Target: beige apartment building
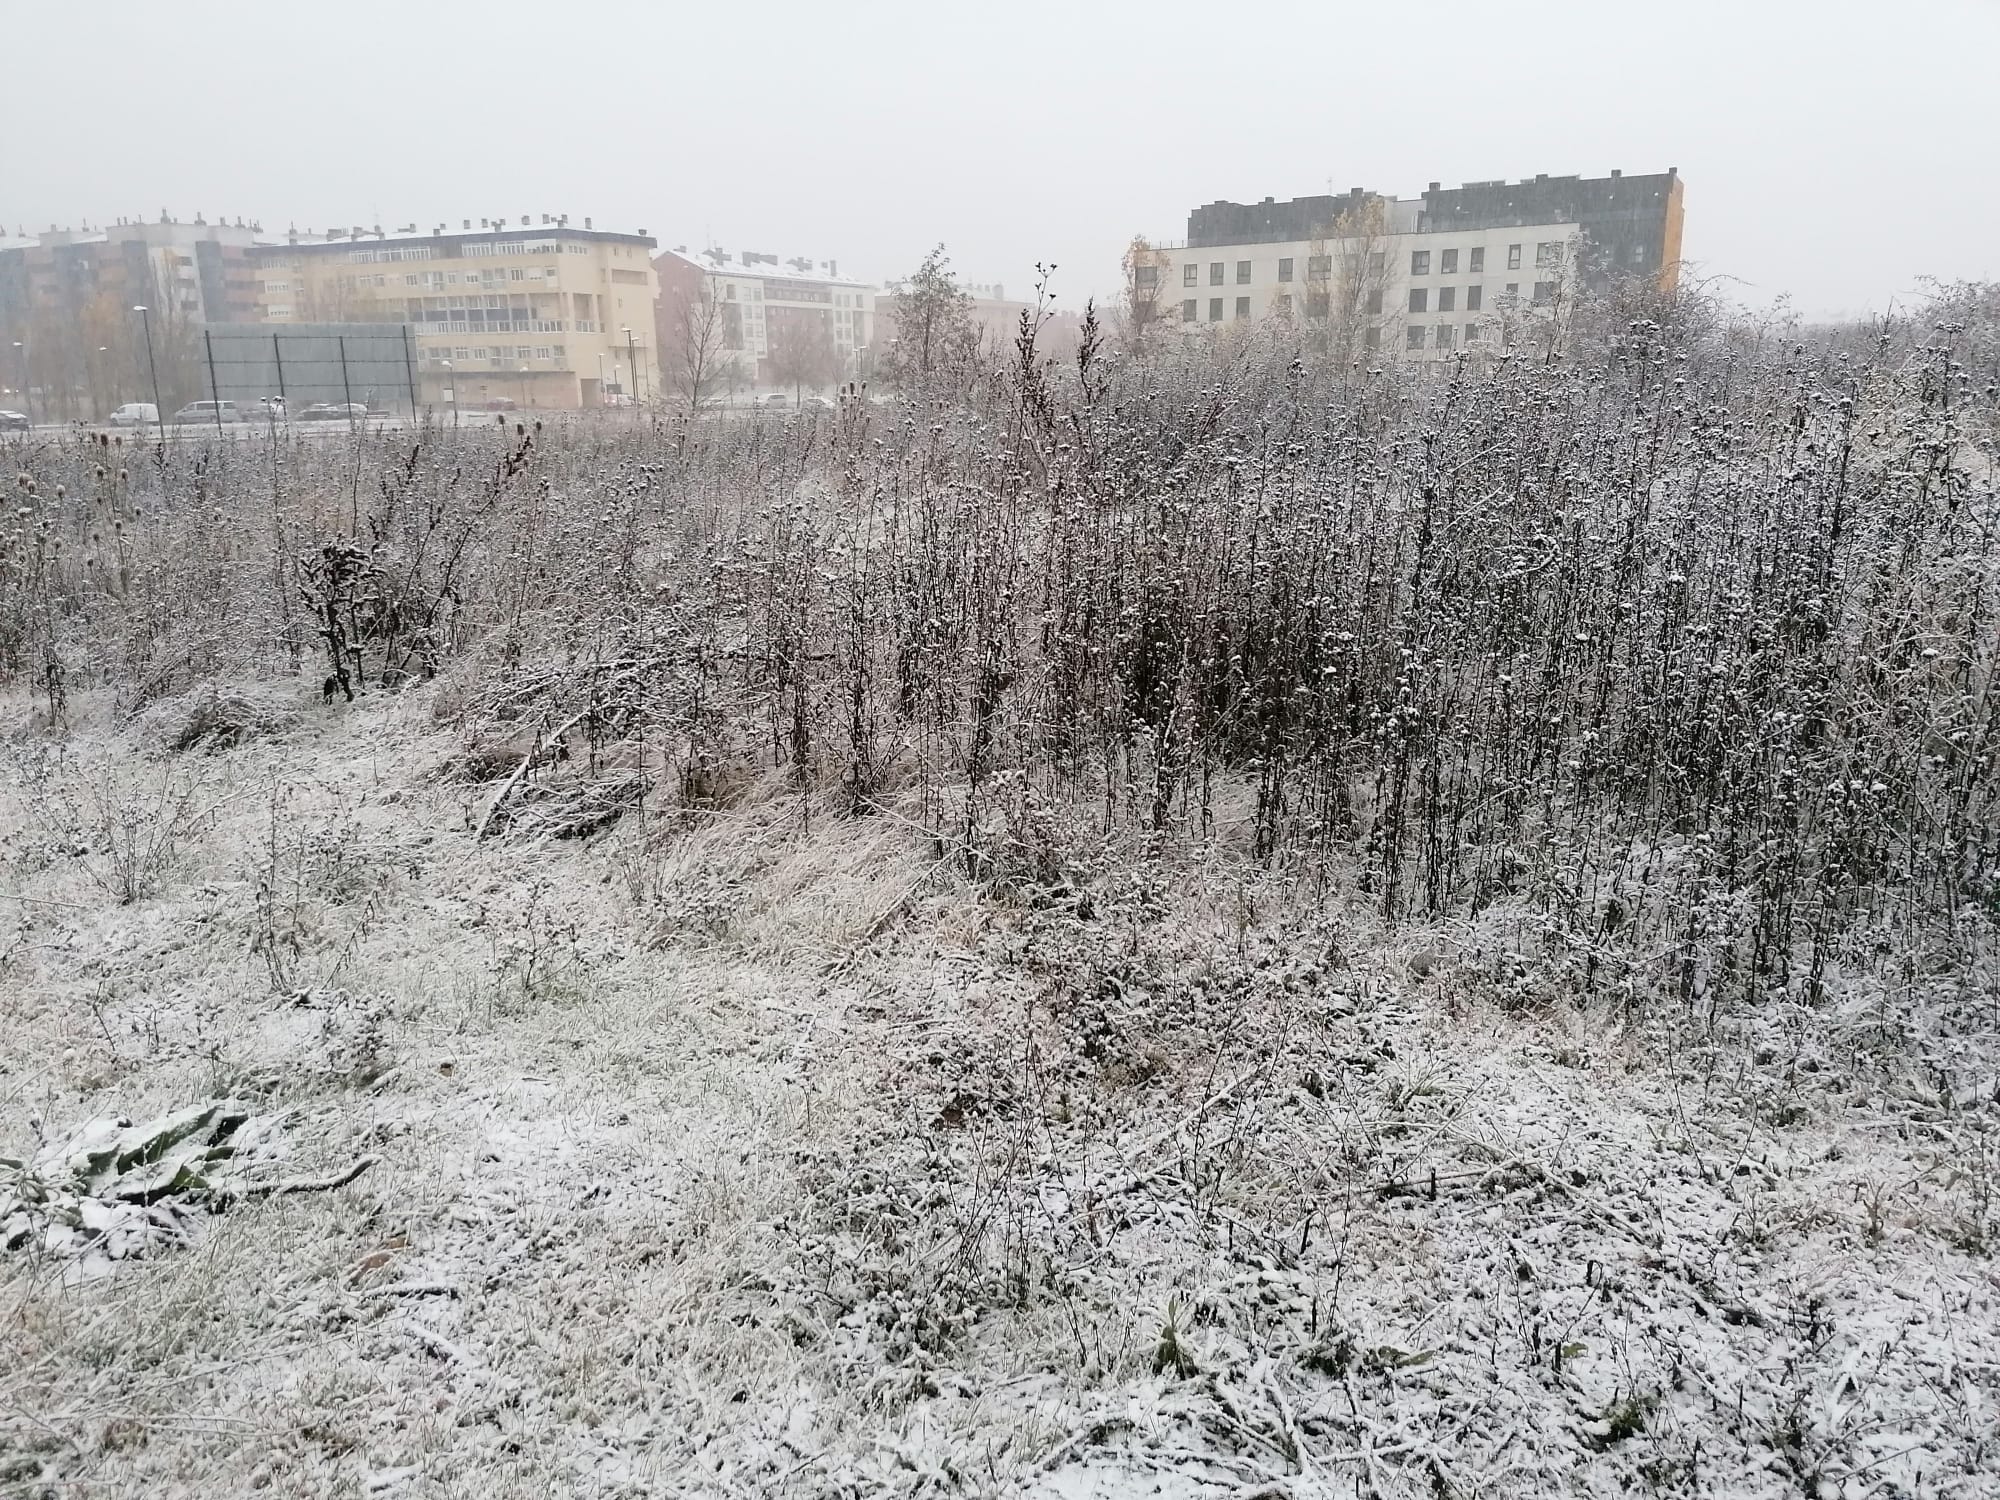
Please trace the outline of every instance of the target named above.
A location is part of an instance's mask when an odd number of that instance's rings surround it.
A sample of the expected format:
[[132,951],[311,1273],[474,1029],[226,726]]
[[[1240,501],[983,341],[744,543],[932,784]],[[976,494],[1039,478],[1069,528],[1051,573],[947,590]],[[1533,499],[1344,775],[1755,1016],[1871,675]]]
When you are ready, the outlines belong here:
[[631,394],[643,402],[662,396],[656,329],[658,283],[651,260],[656,241],[646,235],[572,227],[566,217],[542,216],[540,223],[464,220],[457,232],[442,224],[426,235],[409,226],[387,234],[378,228],[288,235],[285,243],[260,245],[250,252],[265,320],[271,323],[401,322],[409,327],[420,397],[426,405],[470,410],[498,406],[562,410],[596,406]]

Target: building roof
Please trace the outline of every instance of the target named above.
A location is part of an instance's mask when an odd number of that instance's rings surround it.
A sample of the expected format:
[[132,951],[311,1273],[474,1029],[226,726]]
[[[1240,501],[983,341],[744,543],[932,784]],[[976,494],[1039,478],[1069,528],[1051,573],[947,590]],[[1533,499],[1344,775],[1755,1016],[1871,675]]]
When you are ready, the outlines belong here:
[[1627,177],[1617,169],[1604,178],[1540,175],[1513,183],[1503,180],[1472,182],[1447,190],[1434,181],[1417,197],[1397,199],[1355,188],[1343,195],[1317,195],[1280,202],[1268,197],[1251,205],[1222,199],[1196,208],[1189,213],[1186,248],[1208,248],[1235,244],[1307,240],[1317,228],[1335,223],[1343,213],[1375,201],[1384,206],[1386,232],[1402,234],[1541,222],[1587,221],[1613,213],[1627,215],[1664,202],[1678,174],[1671,166],[1664,173]]
[[410,225],[393,231],[365,228],[319,233],[295,230],[261,240],[254,248],[261,250],[289,250],[327,252],[384,246],[432,244],[447,241],[510,241],[560,238],[638,244],[651,249],[658,242],[642,230],[634,233],[596,229],[551,221],[534,225],[494,225],[476,228],[442,226],[427,232],[418,232]]
[[748,250],[732,253],[715,246],[699,252],[691,251],[685,246],[674,246],[655,259],[671,258],[706,273],[731,276],[794,281],[806,281],[872,290],[872,284],[859,278],[838,275],[835,260],[814,260],[809,257],[787,257]]

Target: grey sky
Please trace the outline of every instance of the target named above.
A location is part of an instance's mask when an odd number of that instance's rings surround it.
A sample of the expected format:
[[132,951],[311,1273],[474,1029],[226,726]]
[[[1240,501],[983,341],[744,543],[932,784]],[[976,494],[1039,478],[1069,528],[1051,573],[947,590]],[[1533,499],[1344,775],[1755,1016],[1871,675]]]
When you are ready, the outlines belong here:
[[685,243],[837,257],[846,271],[873,278],[903,272],[942,239],[962,276],[1026,291],[1036,260],[1055,260],[1060,301],[1109,292],[1131,233],[1179,238],[1190,206],[1217,198],[1284,197],[1360,185],[1409,196],[1428,182],[1679,167],[1687,183],[1687,255],[1704,272],[1741,278],[1738,295],[1761,303],[1787,291],[1808,315],[1878,310],[1924,276],[2000,278],[2000,89],[2000,5],[1990,0],[1639,5],[1625,3],[1248,5],[1220,0],[1039,3],[541,3],[344,0],[314,5],[0,0],[0,32],[12,61],[0,92],[0,215],[9,229],[135,215],[259,217],[269,229],[563,212]]

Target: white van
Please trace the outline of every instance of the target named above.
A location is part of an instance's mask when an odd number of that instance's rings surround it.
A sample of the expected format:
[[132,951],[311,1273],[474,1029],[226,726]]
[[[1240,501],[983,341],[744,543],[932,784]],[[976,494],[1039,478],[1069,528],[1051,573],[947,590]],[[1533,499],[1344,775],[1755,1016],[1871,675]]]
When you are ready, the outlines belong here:
[[152,403],[125,403],[112,412],[107,419],[110,425],[119,427],[150,425],[158,422],[158,408]]

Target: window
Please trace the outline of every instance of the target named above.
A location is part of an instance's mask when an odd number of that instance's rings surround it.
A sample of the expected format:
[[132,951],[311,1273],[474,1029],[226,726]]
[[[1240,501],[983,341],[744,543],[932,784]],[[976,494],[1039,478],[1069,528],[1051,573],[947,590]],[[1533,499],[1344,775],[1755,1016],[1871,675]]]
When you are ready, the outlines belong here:
[[1252,278],[1252,262],[1248,260],[1241,260],[1236,263],[1236,272],[1235,279],[1238,284],[1248,284]]
[[1383,309],[1383,291],[1379,287],[1370,290],[1367,294],[1365,305],[1365,311],[1370,314],[1380,314]]
[[1223,298],[1210,298],[1209,307],[1209,322],[1220,322],[1223,317]]
[[1382,275],[1386,269],[1386,251],[1377,251],[1371,253],[1369,257],[1369,271],[1371,275]]
[[1245,296],[1235,298],[1235,317],[1239,320],[1249,319],[1250,314],[1251,299]]
[[1537,242],[1535,264],[1538,269],[1545,269],[1562,265],[1562,242]]
[[1414,276],[1430,274],[1431,251],[1413,251],[1411,255],[1410,274]]
[[1413,313],[1420,313],[1428,311],[1428,290],[1423,288],[1414,288],[1409,291],[1408,298],[1408,310]]
[[1556,291],[1556,283],[1552,281],[1538,281],[1534,283],[1533,300],[1536,305],[1546,304],[1553,299]]
[[1457,274],[1459,251],[1455,248],[1440,250],[1439,261],[1439,273],[1445,275]]
[[1197,299],[1185,299],[1181,305],[1181,314],[1183,322],[1192,322],[1197,321],[1198,305]]
[[1507,269],[1512,270],[1520,269],[1522,256],[1522,246],[1518,244],[1509,244],[1507,255]]
[[1518,298],[1519,290],[1519,284],[1515,282],[1510,282],[1505,284],[1504,295],[1509,298]]
[[1473,274],[1484,273],[1484,247],[1473,247],[1469,253],[1469,272]]
[[1424,328],[1420,325],[1409,325],[1406,330],[1406,348],[1412,350],[1421,350],[1424,346]]
[[1325,320],[1329,313],[1329,298],[1326,292],[1309,292],[1306,299],[1306,317],[1313,320]]
[[1455,311],[1456,287],[1440,287],[1438,291],[1436,310],[1441,313]]
[[1274,310],[1279,317],[1289,319],[1292,311],[1292,299],[1290,295],[1280,293],[1274,300]]
[[1210,285],[1224,285],[1225,264],[1221,262],[1211,263],[1209,281]]
[[1441,324],[1436,327],[1434,340],[1436,348],[1443,349],[1449,349],[1453,347],[1454,341],[1454,325],[1448,324]]
[[1370,326],[1364,331],[1364,346],[1371,350],[1379,350],[1381,343],[1381,329],[1377,326]]
[[1332,257],[1328,255],[1309,256],[1308,265],[1308,276],[1321,277],[1330,275],[1332,266]]
[[1293,281],[1294,263],[1293,257],[1279,258],[1278,264],[1277,279],[1280,283],[1287,283]]
[[1192,287],[1198,285],[1198,264],[1190,262],[1183,266],[1183,287]]
[[1157,285],[1158,272],[1156,266],[1150,265],[1135,267],[1134,273],[1135,285],[1139,287],[1151,288]]
[[1465,341],[1469,344],[1475,340],[1478,334],[1479,325],[1475,323],[1466,323],[1464,330]]
[[548,360],[552,358],[552,349],[548,346],[535,346],[532,357],[539,360]]
[[1467,285],[1466,292],[1465,308],[1467,312],[1481,311],[1483,287],[1477,284]]

